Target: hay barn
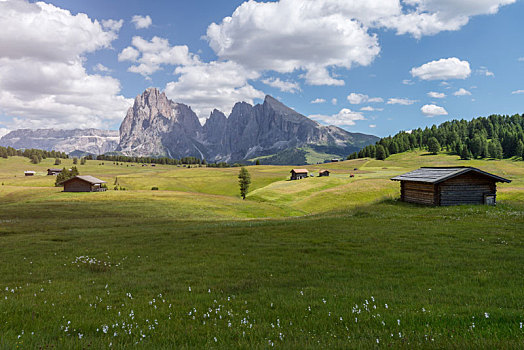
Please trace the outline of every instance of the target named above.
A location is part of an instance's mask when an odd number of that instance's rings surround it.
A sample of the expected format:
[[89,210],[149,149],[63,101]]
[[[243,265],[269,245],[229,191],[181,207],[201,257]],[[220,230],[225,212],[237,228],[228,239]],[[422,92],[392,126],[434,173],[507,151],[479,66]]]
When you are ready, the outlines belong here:
[[291,180],[297,180],[301,179],[309,177],[308,176],[308,170],[306,169],[292,169],[291,172]]
[[331,175],[329,174],[331,173],[327,170],[319,170],[319,177],[323,177]]
[[485,204],[494,205],[496,202],[496,183],[501,182],[510,183],[510,180],[500,177],[472,167],[422,167],[422,168],[394,177],[390,180],[400,181],[401,185],[401,200],[407,202],[430,205],[440,206],[444,206],[466,204]]
[[34,171],[24,171],[24,175],[27,176],[33,176],[37,173]]
[[101,186],[105,181],[96,178],[88,175],[82,176],[76,176],[60,183],[64,186],[64,192],[101,192],[107,190]]

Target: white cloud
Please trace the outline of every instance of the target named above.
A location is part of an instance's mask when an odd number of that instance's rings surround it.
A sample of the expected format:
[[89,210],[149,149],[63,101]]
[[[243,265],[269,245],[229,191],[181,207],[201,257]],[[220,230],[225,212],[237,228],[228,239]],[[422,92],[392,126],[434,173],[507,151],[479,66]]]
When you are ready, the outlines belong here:
[[387,103],[387,104],[394,105],[396,104],[401,105],[411,105],[418,101],[414,100],[412,100],[404,98],[390,98]]
[[338,101],[337,98],[332,98],[331,102],[333,105],[337,105]]
[[421,107],[421,110],[423,114],[429,117],[432,117],[442,115],[448,115],[448,112],[442,107],[432,104],[428,104],[430,105],[425,105]]
[[10,131],[9,129],[5,128],[0,128],[0,138],[5,135],[9,133]]
[[352,104],[360,104],[365,102],[374,103],[382,103],[383,99],[379,97],[370,98],[368,95],[357,93],[351,93],[347,96],[347,100]]
[[360,104],[368,100],[368,95],[361,94],[357,93],[351,93],[347,96],[347,100],[352,104]]
[[324,99],[320,98],[316,98],[316,99],[311,101],[310,103],[315,104],[319,104],[324,103],[327,101]]
[[436,92],[430,91],[432,92],[428,92],[427,95],[432,98],[445,98],[446,96],[446,94],[444,93]]
[[405,85],[411,85],[415,84],[412,80],[408,79],[405,79],[401,82]]
[[355,125],[355,121],[362,120],[367,120],[362,114],[358,112],[352,111],[350,109],[344,108],[338,113],[334,115],[329,116],[323,115],[310,115],[309,118],[315,120],[324,124],[339,126],[348,126]]
[[366,106],[360,109],[362,111],[383,111],[383,108],[375,108],[371,106]]
[[259,78],[259,74],[255,71],[247,70],[241,66],[231,61],[219,62],[213,62],[208,63],[196,62],[191,65],[176,67],[175,74],[180,75],[176,81],[170,82],[166,85],[165,91],[167,96],[174,101],[184,103],[192,107],[202,121],[209,117],[211,111],[216,108],[228,115],[236,102],[243,101],[253,104],[253,99],[258,98],[264,98],[265,94],[249,84],[248,80]]
[[[349,69],[355,65],[368,66],[380,52],[377,35],[368,33],[366,27],[353,16],[363,16],[367,13],[374,17],[377,12],[382,10],[385,6],[367,6],[365,1],[357,1],[358,4],[347,6],[344,2],[338,1],[321,2],[309,0],[282,0],[278,2],[262,2],[248,1],[239,6],[230,17],[224,18],[220,24],[213,23],[208,27],[207,38],[211,47],[220,58],[234,61],[246,67],[260,71],[271,70],[283,73],[289,73],[299,70],[306,71],[302,76],[309,85],[343,85],[344,81],[333,76],[329,69],[340,67]],[[355,11],[346,11],[353,6]]]
[[476,73],[482,75],[489,77],[494,77],[494,73],[490,71],[485,67],[481,66],[480,68],[476,70]]
[[99,63],[93,67],[93,70],[97,72],[106,73],[108,73],[112,71],[112,70],[100,63]]
[[118,36],[111,30],[105,31],[100,23],[81,13],[73,15],[68,11],[43,2],[31,3],[24,1],[0,1],[0,45],[0,109],[0,113],[12,119],[3,123],[10,129],[25,127],[53,127],[68,128],[109,127],[123,118],[126,110],[132,102],[120,95],[120,81],[108,76],[88,75],[84,66],[85,54],[110,47],[112,41]]
[[124,22],[122,19],[117,21],[117,20],[110,19],[108,20],[102,20],[102,24],[103,28],[107,29],[114,32],[118,32],[121,28]]
[[470,65],[468,61],[462,61],[455,57],[451,57],[453,58],[441,59],[437,61],[432,61],[422,65],[423,66],[412,68],[410,72],[413,77],[417,77],[423,80],[439,80],[460,79],[464,79],[470,76],[471,72]]
[[369,127],[372,128],[376,128],[376,124],[370,124]]
[[139,36],[135,36],[132,40],[133,47],[130,46],[122,50],[118,56],[119,61],[131,61],[139,63],[128,68],[128,71],[140,74],[147,78],[157,71],[161,69],[163,65],[189,65],[196,61],[198,57],[191,53],[186,45],[178,46],[171,46],[166,38],[154,37],[148,41]]
[[524,62],[524,57],[521,57],[519,58],[518,59],[519,62]]
[[300,86],[297,82],[286,81],[282,81],[280,78],[276,78],[272,77],[273,78],[269,78],[262,80],[263,83],[272,87],[277,88],[281,91],[284,92],[295,93],[301,91]]
[[512,91],[512,94],[524,94],[524,90],[514,90],[516,91]]
[[134,48],[130,46],[129,46],[125,48],[118,54],[118,61],[130,61],[135,62],[138,58],[140,54],[140,52]]
[[467,90],[463,88],[461,88],[452,94],[455,96],[461,96],[472,95],[470,94],[472,93]]
[[152,25],[152,20],[150,16],[148,15],[144,16],[138,15],[134,15],[136,16],[133,16],[131,21],[135,26],[136,29],[143,29],[147,28]]

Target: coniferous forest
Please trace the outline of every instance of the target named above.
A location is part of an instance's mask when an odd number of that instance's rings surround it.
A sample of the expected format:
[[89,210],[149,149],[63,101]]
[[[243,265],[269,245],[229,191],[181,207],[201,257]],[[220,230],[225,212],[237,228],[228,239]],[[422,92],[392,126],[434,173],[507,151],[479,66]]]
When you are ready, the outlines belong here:
[[358,152],[353,153],[346,158],[351,159],[369,157],[381,160],[385,159],[390,155],[416,149],[426,149],[433,154],[442,151],[458,155],[463,159],[490,158],[500,159],[504,158],[519,157],[524,161],[524,115],[517,114],[512,116],[492,115],[488,117],[481,117],[470,120],[472,121],[460,120],[446,121],[438,126],[434,125],[430,128],[420,129],[415,129],[409,132],[402,131],[393,136],[389,136],[381,139],[374,145],[367,146]]

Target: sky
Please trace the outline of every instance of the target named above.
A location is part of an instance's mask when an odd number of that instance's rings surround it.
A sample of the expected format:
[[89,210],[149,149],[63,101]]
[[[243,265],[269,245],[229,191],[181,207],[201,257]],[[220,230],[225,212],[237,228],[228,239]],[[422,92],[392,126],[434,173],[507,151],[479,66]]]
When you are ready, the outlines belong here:
[[51,0],[44,2],[24,0],[0,0],[0,136],[18,128],[88,128],[117,129],[136,96],[149,87],[158,87],[173,101],[190,105],[203,123],[215,107],[228,115],[236,102],[261,103],[268,93],[295,110],[325,125],[336,125],[349,131],[385,136],[454,119],[467,119],[494,114],[524,114],[524,39],[522,23],[524,16],[524,0],[282,0],[276,1],[184,0]]

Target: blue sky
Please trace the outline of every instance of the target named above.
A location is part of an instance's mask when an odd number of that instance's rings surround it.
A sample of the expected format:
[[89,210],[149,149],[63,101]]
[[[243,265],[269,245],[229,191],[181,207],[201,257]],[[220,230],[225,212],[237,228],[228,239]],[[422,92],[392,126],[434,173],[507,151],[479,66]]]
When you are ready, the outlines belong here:
[[452,119],[524,112],[524,41],[521,19],[524,15],[524,0],[283,0],[270,2],[216,1],[120,1],[78,0],[37,2],[24,0],[0,0],[0,37],[0,135],[17,128],[117,128],[135,97],[148,87],[153,86],[165,91],[170,99],[191,105],[203,123],[214,107],[228,114],[235,102],[261,103],[265,94],[270,94],[301,113],[324,124],[334,124],[347,130],[385,136],[404,130],[436,124]]

